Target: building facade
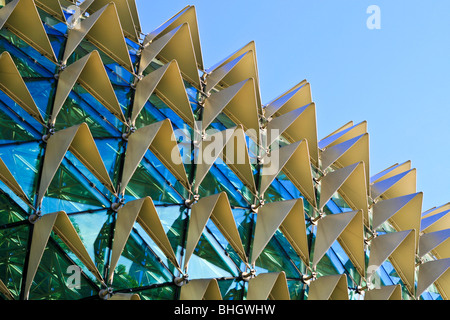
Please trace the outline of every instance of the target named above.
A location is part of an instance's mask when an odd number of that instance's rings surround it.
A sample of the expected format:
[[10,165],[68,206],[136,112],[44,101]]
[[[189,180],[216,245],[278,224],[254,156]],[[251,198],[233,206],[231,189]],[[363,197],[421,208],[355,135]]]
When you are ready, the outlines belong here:
[[421,192],[416,191],[416,172],[410,161],[396,164],[370,177],[369,136],[366,122],[346,124],[322,139],[317,138],[316,107],[311,96],[310,83],[305,79],[267,104],[261,101],[255,42],[248,43],[211,68],[204,67],[195,7],[187,6],[150,34],[141,29],[135,0],[4,0],[0,2],[0,298],[11,300],[67,300],[90,299],[195,300],[199,299],[230,300],[381,300],[448,299],[450,294],[449,204],[423,211]]

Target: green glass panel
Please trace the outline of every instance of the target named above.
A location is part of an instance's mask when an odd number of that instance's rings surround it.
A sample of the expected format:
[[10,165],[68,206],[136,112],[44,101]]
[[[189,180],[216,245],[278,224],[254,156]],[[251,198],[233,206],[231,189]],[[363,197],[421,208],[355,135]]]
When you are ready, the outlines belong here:
[[38,142],[32,142],[20,145],[0,146],[0,156],[11,173],[31,201],[33,201],[35,196],[37,183],[39,176],[39,169],[43,152],[42,144]]
[[294,265],[287,256],[284,249],[276,239],[272,238],[267,245],[256,261],[256,269],[258,273],[269,272],[279,272],[284,271],[287,277],[294,278],[300,278],[301,276],[298,269]]
[[304,285],[301,281],[297,280],[287,280],[288,287],[291,301],[292,300],[305,300],[305,296],[304,295],[305,289]]
[[328,255],[327,254],[322,257],[322,258],[317,265],[316,271],[318,277],[328,275],[332,275],[339,274],[339,273],[335,266]]
[[90,297],[98,294],[98,289],[87,278],[80,276],[79,288],[71,288],[69,278],[73,273],[68,267],[75,265],[67,256],[63,254],[51,237],[43,254],[43,255],[30,290],[29,299],[32,300],[77,300],[83,298]]
[[[153,168],[144,165],[145,160],[143,160],[136,170],[126,188],[126,195],[131,199],[138,199],[150,196],[153,200],[155,204],[160,204],[164,203],[173,204],[184,202],[182,198],[164,181],[161,178]],[[152,169],[152,173],[148,171]]]
[[20,295],[22,280],[22,275],[26,258],[29,239],[29,225],[20,225],[20,226],[4,229],[0,229],[0,278],[12,294],[14,298],[18,299]]
[[242,300],[242,299],[244,292],[244,288],[245,286],[243,281],[235,280],[237,279],[232,279],[220,280],[219,278],[218,283],[219,287],[222,297],[223,300]]
[[176,299],[177,290],[179,290],[179,288],[173,285],[164,285],[166,286],[157,287],[146,290],[141,290],[143,291],[135,292],[140,295],[141,300],[172,300]]
[[97,195],[94,195],[93,190],[86,187],[86,183],[77,178],[71,170],[62,164],[58,169],[48,189],[46,196],[42,204],[42,208],[47,207],[52,208],[53,212],[56,210],[63,210],[67,212],[75,212],[90,209],[97,209],[105,206],[98,199]]
[[17,204],[6,194],[0,191],[0,226],[9,224],[27,219],[27,213]]
[[172,281],[173,276],[168,270],[160,261],[160,260],[151,249],[143,240],[141,236],[134,231],[132,231],[123,251],[116,268],[114,272],[114,276],[113,285],[115,289],[133,288]]
[[237,271],[222,247],[217,242],[207,231],[203,232],[191,258],[190,259],[188,268],[190,279],[207,278],[212,278],[236,276]]
[[[9,105],[15,106],[14,110],[19,111],[21,108],[2,92],[0,92],[0,100],[2,103],[0,103],[0,143],[4,144],[5,143],[36,140],[37,138],[34,134],[27,129],[24,124],[14,119],[12,115],[7,113],[7,111],[3,109],[3,103],[6,103]],[[11,102],[11,104],[6,102]]]

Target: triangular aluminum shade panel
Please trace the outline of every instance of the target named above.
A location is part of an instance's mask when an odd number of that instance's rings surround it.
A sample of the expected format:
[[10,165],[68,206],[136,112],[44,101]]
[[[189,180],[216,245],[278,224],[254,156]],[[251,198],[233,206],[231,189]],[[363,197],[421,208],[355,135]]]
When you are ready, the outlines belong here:
[[311,282],[308,295],[308,300],[349,300],[347,285],[347,276],[344,274],[340,275],[336,275],[322,276]]
[[63,58],[64,64],[84,39],[91,41],[94,45],[120,65],[130,72],[134,73],[132,62],[128,50],[114,3],[110,3],[83,20],[75,27],[68,31],[68,36]]
[[266,273],[260,274],[250,280],[248,285],[247,300],[290,300],[289,290],[287,284],[286,276],[284,272],[280,272],[278,273]]
[[64,69],[59,75],[58,83],[53,106],[52,114],[50,118],[50,123],[54,124],[60,111],[68,97],[75,84],[79,83],[93,96],[121,121],[125,123],[126,121],[119,103],[98,51],[93,51],[75,62]]
[[419,237],[421,222],[421,212],[423,197],[423,192],[413,194],[390,199],[379,201],[373,205],[373,210],[372,217],[373,215],[372,226],[373,230],[375,230],[383,224],[384,222],[389,221],[392,226],[398,231],[414,229],[416,233],[416,246],[418,246]]
[[130,121],[133,126],[137,118],[152,94],[155,94],[176,113],[190,126],[194,129],[195,121],[192,110],[180,72],[177,61],[174,60],[159,68],[146,76],[141,80],[137,82],[131,118]]
[[358,272],[361,276],[365,275],[364,229],[362,212],[360,209],[359,211],[355,211],[329,215],[323,218],[318,222],[313,261],[313,266],[317,265],[321,259],[336,240],[338,241],[352,262]]
[[152,61],[152,60],[156,58],[160,60],[165,64],[173,60],[177,60],[179,67],[184,79],[186,80],[199,90],[200,88],[200,81],[199,72],[197,68],[197,63],[191,37],[189,25],[185,23],[169,32],[160,38],[156,39],[145,47],[142,51],[138,74],[142,75]]
[[63,22],[66,22],[65,16],[62,9],[61,4],[59,0],[35,0],[35,2],[36,6],[41,8],[55,17],[59,20]]
[[367,225],[369,221],[368,214],[368,198],[366,188],[365,167],[363,162],[359,162],[341,169],[326,174],[320,181],[321,187],[319,210],[322,210],[326,203],[330,200],[334,193],[338,192],[341,196],[353,210],[363,210],[364,218],[364,223]]
[[450,210],[450,203],[447,203],[447,204],[437,207],[435,207],[426,211],[422,213],[422,219],[426,218],[429,216],[433,215],[446,211]]
[[263,159],[263,167],[261,175],[260,194],[263,194],[269,187],[278,174],[282,171],[307,200],[311,205],[316,206],[315,195],[315,191],[313,181],[308,145],[307,139],[280,148],[272,150],[270,155],[266,155]]
[[179,12],[166,22],[145,37],[143,46],[145,46],[149,43],[163,36],[179,26],[183,24],[187,23],[191,32],[191,37],[198,67],[200,70],[204,70],[203,61],[197,19],[195,6],[187,6]]
[[418,281],[416,295],[417,298],[430,286],[434,283],[439,292],[444,300],[450,300],[450,257],[445,259],[437,260],[427,262],[419,266]]
[[443,229],[445,230],[434,231],[434,232],[422,234],[419,241],[419,257],[422,257],[431,251],[432,254],[438,259],[443,259],[450,258],[450,229]]
[[305,264],[309,266],[309,255],[303,204],[302,198],[291,200],[268,203],[258,209],[256,224],[254,234],[250,264],[254,265],[257,259],[278,229],[281,231],[288,241]]
[[321,153],[321,169],[324,171],[333,164],[338,167],[341,168],[348,166],[357,162],[363,161],[365,166],[367,191],[368,190],[370,181],[369,176],[370,168],[369,145],[369,133],[364,134],[327,148]]
[[246,256],[238,230],[233,215],[228,198],[225,192],[224,192],[203,198],[193,205],[191,211],[189,224],[187,232],[187,237],[185,249],[185,254],[184,269],[187,270],[190,259],[209,219],[211,219],[238,255],[242,261],[247,262]]
[[255,86],[254,79],[252,78],[233,85],[219,92],[213,93],[206,99],[202,117],[202,129],[206,130],[210,124],[214,121],[221,112],[225,113],[236,125],[242,124],[244,129],[251,138],[257,142],[259,141],[259,122],[258,109],[255,92]]
[[124,166],[120,189],[121,194],[125,192],[126,187],[147,151],[150,150],[178,180],[185,188],[189,189],[189,184],[186,173],[171,123],[169,119],[168,119],[143,127],[137,130],[128,137],[128,144],[124,162]]
[[373,184],[379,181],[392,177],[401,173],[403,173],[412,169],[412,166],[411,161],[407,161],[399,165],[398,163],[378,173],[371,177],[371,184]]
[[371,185],[371,196],[373,200],[382,199],[386,199],[398,197],[405,195],[416,193],[416,169],[412,169],[405,172],[399,174],[377,182]]
[[350,128],[354,126],[354,122],[353,121],[349,121],[349,122],[345,124],[331,133],[321,139],[322,140],[328,139],[330,137],[340,132]]
[[41,124],[46,124],[39,110],[28,89],[15,64],[9,52],[4,51],[0,56],[0,89],[5,93]]
[[99,10],[111,2],[115,3],[116,8],[124,35],[133,41],[139,44],[139,37],[136,30],[140,30],[139,21],[134,19],[130,5],[130,2],[134,2],[134,0],[95,0],[89,5],[88,12],[91,14]]
[[14,300],[14,297],[11,292],[0,278],[0,293],[1,293],[5,296],[7,300]]
[[316,118],[315,103],[310,104],[305,106],[291,111],[272,119],[267,126],[267,146],[271,146],[281,135],[291,143],[305,139],[308,141],[309,151],[311,156],[311,160],[314,165],[318,166],[318,156],[317,133]]
[[268,118],[280,116],[302,107],[306,106],[312,103],[312,97],[310,87],[310,85],[305,79],[298,84],[277,98],[272,101],[268,103],[264,109],[265,117]]
[[240,82],[246,79],[251,78],[255,79],[255,85],[258,109],[258,111],[261,107],[261,100],[259,84],[259,79],[256,54],[256,47],[254,42],[252,41],[222,61],[206,71],[207,74],[205,92],[209,93],[214,87],[218,86],[227,87]]
[[181,270],[168,238],[164,230],[156,209],[150,196],[142,199],[137,200],[126,203],[123,207],[118,210],[115,224],[116,226],[110,261],[108,280],[108,283],[112,283],[115,269],[134,225],[137,221],[158,246],[171,263],[179,270]]
[[0,157],[0,181],[1,181],[10,189],[23,201],[31,208],[33,208],[33,206],[30,201],[30,200],[16,180],[7,167],[3,160]]
[[450,229],[450,210],[440,212],[427,217],[422,219],[421,228],[421,232],[426,233],[428,233],[446,229]]
[[33,0],[13,0],[3,7],[0,11],[0,29],[7,28],[42,54],[53,62],[58,62],[49,40],[35,4]]
[[207,140],[202,141],[197,153],[196,160],[197,166],[193,191],[197,192],[203,180],[216,160],[221,156],[225,163],[238,177],[245,186],[254,194],[256,194],[256,188],[246,142],[243,127],[240,125],[236,127],[217,132],[207,137]]
[[141,300],[139,295],[137,294],[118,293],[114,293],[111,297],[106,300],[110,301],[108,300],[115,301],[137,301]]
[[365,292],[364,300],[379,300],[377,301],[386,300],[402,300],[401,285],[392,285],[390,286],[383,286],[383,287],[371,290]]
[[45,249],[49,238],[52,231],[54,231],[68,247],[100,282],[103,283],[103,280],[100,274],[78,235],[76,230],[65,212],[59,212],[57,213],[47,214],[43,216],[34,225],[31,243],[24,290],[24,296],[27,298],[34,278],[37,271]]
[[94,174],[107,189],[114,194],[117,194],[103,162],[87,124],[83,123],[57,132],[48,139],[38,194],[37,202],[39,206],[47,190],[67,151],[72,152],[83,164],[90,172]]
[[362,135],[367,133],[367,121],[362,122],[357,124],[352,126],[352,127],[341,130],[330,136],[319,141],[318,145],[320,149],[329,148],[333,146],[344,142],[351,139]]
[[412,295],[414,292],[415,268],[415,256],[416,248],[415,233],[413,229],[405,231],[389,233],[381,235],[373,239],[370,244],[370,250],[369,265],[367,275],[370,279],[385,260],[389,259],[397,273],[400,277],[408,290]]
[[181,287],[180,296],[180,300],[222,300],[222,296],[216,279],[194,279],[196,280],[191,280],[186,284]]

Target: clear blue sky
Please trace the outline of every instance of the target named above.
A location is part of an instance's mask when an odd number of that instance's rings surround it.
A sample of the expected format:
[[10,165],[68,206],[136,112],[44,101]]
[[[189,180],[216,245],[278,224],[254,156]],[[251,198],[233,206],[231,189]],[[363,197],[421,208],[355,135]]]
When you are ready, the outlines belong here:
[[[417,169],[417,189],[424,192],[423,211],[450,202],[450,78],[450,0],[419,1],[415,0],[318,0],[314,1],[294,0],[267,1],[263,0],[233,0],[221,1],[207,0],[189,1],[177,0],[161,1],[137,0],[143,33],[151,32],[187,5],[192,5],[196,7],[205,68],[210,67],[253,39],[256,43],[262,100],[265,104],[305,78],[311,83],[313,98],[316,104],[319,140],[352,119],[356,124],[367,119],[370,138],[371,176],[394,164],[411,160],[413,167]],[[369,30],[365,23],[370,15],[366,11],[370,5],[377,5],[381,11],[381,30]]]

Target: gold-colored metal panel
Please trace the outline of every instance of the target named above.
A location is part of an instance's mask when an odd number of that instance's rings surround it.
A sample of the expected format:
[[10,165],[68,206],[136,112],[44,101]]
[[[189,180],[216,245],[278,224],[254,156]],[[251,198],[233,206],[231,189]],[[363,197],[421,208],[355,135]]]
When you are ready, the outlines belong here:
[[166,22],[146,36],[144,40],[144,46],[148,45],[150,42],[162,37],[163,36],[179,26],[186,23],[188,24],[191,32],[192,37],[192,41],[195,53],[197,64],[199,69],[204,70],[203,61],[197,19],[195,6],[187,6],[179,12]]
[[31,208],[33,208],[33,206],[30,201],[27,195],[26,195],[21,187],[10,171],[7,167],[3,160],[0,157],[0,180],[9,188],[23,201]]
[[422,234],[419,241],[419,257],[422,257],[431,251],[432,254],[438,259],[443,259],[450,258],[450,229],[441,230]]
[[407,161],[399,165],[398,163],[382,171],[371,177],[371,182],[372,184],[381,181],[399,174],[403,173],[412,169],[411,162],[412,161]]
[[381,288],[370,290],[365,292],[364,299],[365,300],[379,300],[377,301],[386,300],[402,300],[401,285],[393,285],[389,286],[382,286]]
[[422,293],[430,286],[434,283],[439,292],[444,300],[450,300],[450,258],[446,258],[427,262],[419,266],[418,281],[416,293],[416,298],[419,298]]
[[205,101],[205,105],[202,118],[202,127],[205,131],[207,128],[222,111],[237,125],[242,124],[245,131],[252,130],[253,135],[248,135],[257,142],[259,141],[259,126],[258,107],[256,99],[255,82],[253,78],[250,78],[242,81],[216,93],[212,93]]
[[180,72],[177,61],[172,59],[172,61],[149,74],[137,83],[131,118],[130,122],[133,126],[136,120],[136,119],[150,97],[154,93],[173,110],[190,126],[194,129],[195,121],[192,110]]
[[40,123],[45,125],[45,122],[27,87],[16,66],[9,52],[4,51],[0,56],[0,89],[4,92]]
[[370,179],[369,175],[370,169],[369,142],[369,133],[364,134],[335,145],[328,147],[321,152],[321,168],[324,172],[330,165],[334,164],[336,167],[341,168],[345,167],[360,161],[364,161],[366,176],[366,182],[367,190],[369,190]]
[[308,300],[349,300],[348,294],[347,283],[347,276],[344,274],[340,275],[336,275],[322,276],[311,282],[309,289],[308,296]]
[[[314,187],[311,169],[310,159],[307,140],[303,140],[272,151],[273,155],[266,155],[263,160],[264,163],[262,171],[260,189],[260,194],[263,194],[278,175],[282,171],[308,201],[308,202],[314,206],[316,205]],[[277,156],[273,156],[276,151]]]
[[315,267],[328,250],[337,239],[338,241],[352,262],[359,274],[364,277],[365,273],[364,231],[362,210],[329,215],[318,221],[316,240],[314,248],[313,266]]
[[27,267],[25,283],[23,296],[28,300],[29,292],[41,260],[49,238],[53,228],[55,222],[59,213],[54,213],[50,214],[47,214],[37,221],[33,227],[32,237],[31,242],[29,253],[28,267]]
[[66,20],[59,0],[35,0],[35,4],[42,9],[58,19],[59,20],[63,22],[66,22]]
[[80,260],[95,277],[103,284],[103,279],[85,247],[79,236],[77,231],[74,227],[68,216],[65,212],[59,212],[53,226],[53,230],[61,239],[67,246]]
[[301,198],[292,200],[268,203],[258,209],[250,262],[253,265],[270,240],[278,229],[282,232],[288,241],[305,264],[309,266],[309,255],[304,214],[303,201]]
[[422,230],[420,230],[424,233],[429,233],[437,231],[446,229],[450,229],[450,209],[449,211],[445,211],[438,213],[432,215],[422,219]]
[[231,130],[232,133],[226,143],[220,156],[224,162],[237,176],[241,181],[249,190],[252,194],[256,195],[256,187],[248,149],[244,132],[242,125],[239,125]]
[[210,218],[232,247],[236,252],[243,262],[247,262],[246,254],[241,241],[231,209],[228,198],[225,192],[223,192],[201,199],[192,206],[185,249],[185,254],[184,269],[187,270],[188,264],[207,222]]
[[137,130],[129,136],[127,150],[125,157],[124,167],[122,175],[122,179],[120,189],[120,194],[124,193],[127,186],[139,164],[149,149],[179,181],[189,190],[189,184],[184,166],[181,157],[171,123],[169,119],[164,120],[144,127]]
[[116,7],[114,3],[110,3],[80,22],[78,26],[69,30],[65,51],[64,50],[63,62],[65,63],[81,42],[85,38],[90,41],[103,52],[109,56],[119,64],[132,73],[134,73],[133,67],[117,12]]
[[138,216],[136,221],[137,221],[157,245],[168,259],[176,268],[180,270],[180,268],[175,254],[168,238],[162,224],[156,209],[152,200],[150,197],[146,197],[142,205]]
[[6,27],[15,34],[29,44],[38,51],[53,62],[58,62],[41,20],[34,1],[32,0],[13,0],[0,9],[0,29]]
[[83,124],[71,127],[60,131],[51,136],[48,140],[41,177],[37,203],[40,204],[58,168],[62,161],[65,154],[69,150],[86,166],[88,170],[92,172],[108,190],[115,194],[116,192],[96,146],[87,124]]
[[175,255],[162,225],[155,207],[151,198],[147,197],[145,198],[129,202],[119,209],[117,213],[116,227],[114,235],[114,239],[110,261],[110,266],[108,278],[108,282],[112,283],[115,269],[128,239],[132,229],[135,223],[138,222],[151,238],[158,246],[173,265],[179,269],[180,269]]
[[222,157],[225,163],[238,177],[245,186],[254,194],[256,194],[256,188],[246,142],[243,129],[241,125],[236,127],[217,132],[209,136],[206,140],[202,142],[197,153],[197,157],[196,161],[197,165],[194,187],[194,191],[197,192],[204,178],[218,157]]
[[54,124],[61,109],[74,86],[78,82],[113,114],[121,121],[125,123],[126,121],[120,105],[99,54],[98,51],[94,51],[81,58],[66,68],[60,73],[51,116],[50,117],[50,123]]
[[118,293],[114,293],[108,300],[115,301],[137,301],[141,300],[139,295],[137,294]]
[[105,6],[112,2],[115,4],[118,15],[120,22],[124,35],[133,41],[139,44],[139,38],[137,33],[137,29],[135,25],[135,21],[131,12],[131,9],[128,2],[133,2],[135,1],[123,0],[96,0],[91,3],[89,7],[88,12],[91,14],[101,9]]
[[290,300],[289,290],[287,284],[285,272],[280,272],[276,273],[266,273],[260,274],[250,280],[248,285],[247,300]]
[[363,162],[359,162],[341,169],[329,173],[324,176],[320,182],[321,189],[319,206],[319,210],[321,210],[331,198],[335,192],[339,192],[340,195],[353,210],[363,210],[364,222],[367,226],[369,222],[368,211],[368,198],[366,188],[365,167]]
[[433,215],[446,211],[450,210],[450,203],[448,203],[438,207],[434,207],[422,213],[422,219],[426,218],[432,215]]
[[0,293],[2,293],[6,298],[6,299],[10,300],[14,300],[14,298],[12,294],[5,284],[4,284],[2,280],[0,278]]
[[415,263],[416,243],[414,230],[407,230],[404,231],[389,233],[381,235],[373,239],[370,244],[370,249],[369,266],[371,270],[368,270],[368,277],[372,276],[385,260],[389,258],[392,265],[410,293],[414,294]]
[[305,106],[291,111],[272,119],[267,126],[267,146],[272,145],[279,137],[281,135],[291,143],[305,139],[308,141],[309,150],[311,158],[311,162],[318,167],[318,156],[317,133],[316,118],[315,103],[310,104]]
[[320,149],[328,148],[346,141],[364,134],[367,133],[367,120],[357,124],[349,128],[344,129],[339,131],[333,135],[327,137],[319,141],[318,145]]
[[197,63],[191,37],[190,29],[188,24],[184,23],[161,37],[153,41],[145,47],[142,51],[139,67],[139,75],[142,75],[155,57],[165,63],[173,60],[177,60],[181,72],[184,78],[198,89],[200,89],[200,81],[199,72],[197,68]]
[[350,128],[354,126],[354,122],[353,121],[349,121],[349,122],[345,124],[341,127],[337,129],[331,133],[321,139],[322,140],[324,140],[340,132]]
[[218,85],[223,87],[227,87],[240,82],[246,79],[251,78],[255,79],[255,85],[258,109],[259,111],[261,108],[261,97],[259,85],[259,79],[256,54],[256,47],[254,41],[252,41],[214,66],[205,71],[207,72],[205,92],[209,92]]
[[371,196],[373,200],[382,199],[387,199],[399,197],[405,195],[416,193],[416,169],[412,169],[410,170],[377,182],[371,185]]
[[373,205],[373,215],[372,226],[374,230],[381,226],[384,222],[389,220],[389,223],[398,231],[414,229],[416,233],[416,247],[418,247],[419,236],[421,223],[421,212],[423,197],[423,192],[413,194],[390,199],[379,201]]
[[180,294],[180,300],[222,300],[222,296],[216,279],[194,279],[196,280],[191,280],[186,284],[181,287]]
[[304,80],[274,100],[268,103],[264,109],[265,117],[267,118],[280,116],[287,113],[300,108],[308,105],[312,103],[312,98],[310,85],[308,81]]

